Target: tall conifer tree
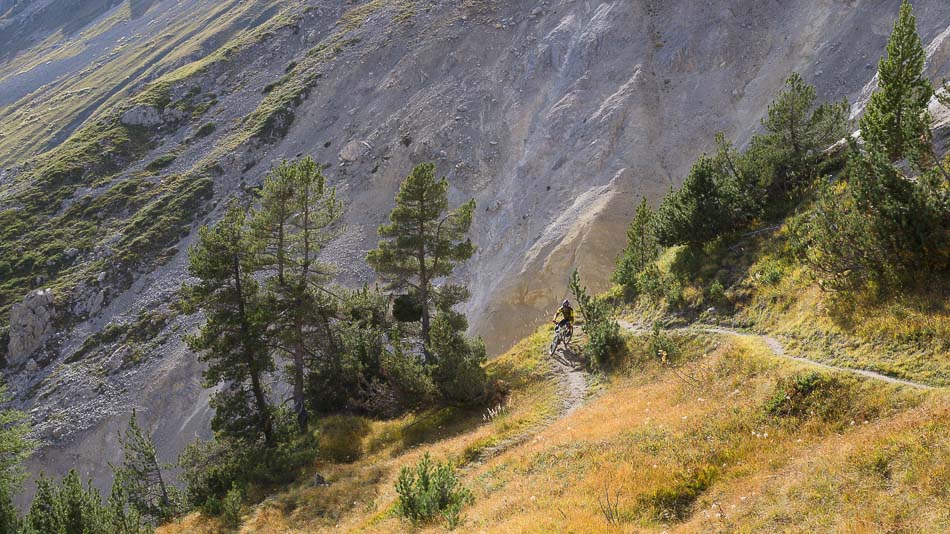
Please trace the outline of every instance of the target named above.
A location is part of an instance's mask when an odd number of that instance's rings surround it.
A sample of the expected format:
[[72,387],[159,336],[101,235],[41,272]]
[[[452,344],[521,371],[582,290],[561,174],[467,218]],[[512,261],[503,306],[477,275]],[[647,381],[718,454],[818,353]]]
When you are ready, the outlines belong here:
[[262,436],[267,444],[273,445],[272,412],[265,391],[264,374],[273,370],[274,364],[264,342],[266,323],[258,284],[253,277],[253,257],[247,237],[247,216],[242,208],[231,206],[217,227],[200,229],[198,240],[189,253],[189,273],[199,281],[184,289],[185,302],[204,311],[205,321],[198,333],[187,338],[188,345],[208,365],[204,375],[207,386],[222,385],[211,400],[215,413],[212,423],[213,429],[251,442]]
[[445,309],[465,298],[465,292],[457,286],[434,288],[433,282],[452,273],[456,265],[467,260],[474,254],[475,248],[466,235],[472,223],[475,206],[473,199],[448,212],[447,179],[435,179],[435,165],[431,163],[417,165],[402,184],[396,196],[396,205],[390,215],[390,223],[379,228],[380,241],[377,249],[370,251],[367,261],[392,289],[410,289],[417,297],[422,310],[421,323],[421,335],[428,358],[431,341],[430,335],[433,306],[438,296],[438,308]]
[[656,259],[658,254],[658,245],[653,226],[654,213],[644,197],[637,209],[633,220],[627,230],[627,245],[618,260],[614,277],[615,281],[629,288],[634,287],[637,275]]
[[325,303],[325,285],[329,282],[333,267],[318,260],[317,256],[330,241],[339,234],[338,222],[343,214],[343,204],[337,199],[335,189],[328,187],[320,169],[310,157],[293,163],[283,163],[267,176],[264,183],[260,209],[255,212],[253,224],[259,252],[259,265],[270,274],[267,285],[273,306],[268,305],[269,321],[277,335],[276,345],[290,354],[294,409],[300,431],[307,431],[308,413],[305,400],[305,381],[307,362],[316,356],[316,349],[322,346],[326,354],[333,353],[328,307]]
[[136,411],[133,410],[128,426],[124,433],[119,433],[119,442],[123,447],[124,458],[120,467],[114,469],[114,485],[119,487],[118,494],[114,489],[113,496],[122,495],[125,502],[140,514],[157,521],[170,517],[173,513],[171,500],[160,460],[151,435],[139,426]]
[[916,22],[909,2],[904,0],[887,45],[886,54],[880,61],[878,75],[878,89],[871,97],[860,123],[862,135],[869,149],[885,153],[892,162],[908,156],[918,156],[924,142],[928,145],[930,117],[927,108],[934,91],[933,86],[923,73],[926,55],[916,28]]

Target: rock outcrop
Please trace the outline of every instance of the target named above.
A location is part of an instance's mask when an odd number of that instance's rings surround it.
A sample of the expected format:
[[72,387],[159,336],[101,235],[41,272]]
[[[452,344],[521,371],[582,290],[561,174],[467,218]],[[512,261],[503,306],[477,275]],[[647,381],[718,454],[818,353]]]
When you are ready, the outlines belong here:
[[54,317],[54,296],[51,289],[42,289],[31,292],[19,303],[14,304],[11,309],[10,318],[9,344],[7,355],[8,365],[18,365],[26,361],[44,344],[52,332],[52,321]]
[[173,109],[169,109],[161,110],[155,107],[147,105],[136,105],[121,115],[120,119],[122,123],[130,126],[139,126],[148,128],[152,128],[169,123],[176,123],[184,118],[185,114],[179,110]]

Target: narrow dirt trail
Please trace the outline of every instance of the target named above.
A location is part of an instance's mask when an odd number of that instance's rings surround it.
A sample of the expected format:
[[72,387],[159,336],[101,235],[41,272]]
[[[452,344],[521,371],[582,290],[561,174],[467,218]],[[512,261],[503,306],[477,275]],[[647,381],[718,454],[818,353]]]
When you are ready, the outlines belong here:
[[[893,377],[868,370],[836,366],[804,358],[788,355],[780,341],[771,336],[746,333],[724,327],[704,325],[692,325],[687,327],[676,328],[675,330],[690,330],[746,338],[754,338],[762,341],[770,350],[774,356],[829,370],[856,375],[888,383],[927,390],[938,389],[930,385]],[[639,333],[647,332],[646,329],[625,321],[618,321],[621,327],[629,331]]]
[[558,395],[561,400],[557,413],[517,435],[507,438],[496,444],[481,451],[475,464],[482,463],[500,454],[529,440],[554,423],[568,416],[583,405],[588,395],[588,385],[586,367],[574,351],[560,347],[554,356],[546,357],[551,367],[552,377],[558,381]]
[[552,369],[554,374],[560,380],[559,393],[562,400],[562,404],[556,419],[564,418],[572,413],[583,404],[587,395],[587,375],[583,363],[573,361],[574,351],[561,348],[555,356],[551,358]]

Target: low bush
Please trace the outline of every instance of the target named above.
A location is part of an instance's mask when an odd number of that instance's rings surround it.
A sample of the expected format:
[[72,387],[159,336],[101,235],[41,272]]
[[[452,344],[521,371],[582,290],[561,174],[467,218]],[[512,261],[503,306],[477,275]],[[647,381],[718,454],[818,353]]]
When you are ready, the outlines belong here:
[[398,498],[395,510],[397,514],[415,523],[429,522],[441,516],[449,528],[455,528],[461,522],[461,513],[463,506],[474,503],[474,498],[470,490],[461,485],[455,470],[449,463],[434,463],[427,452],[415,467],[403,467],[396,483]]
[[244,491],[238,484],[233,483],[231,488],[224,497],[221,503],[221,516],[227,526],[234,528],[238,527],[241,523],[242,509],[243,511]]
[[146,165],[145,169],[152,172],[167,168],[178,158],[173,154],[165,154],[158,157]]
[[487,398],[489,389],[487,376],[483,366],[487,358],[484,344],[479,340],[468,339],[461,330],[455,328],[441,313],[433,322],[431,334],[431,347],[437,358],[432,370],[432,377],[443,398],[450,403],[460,405],[471,405],[483,403]]
[[296,480],[302,467],[309,464],[317,453],[318,445],[309,433],[299,437],[292,429],[293,416],[288,409],[275,415],[275,434],[278,444],[269,448],[262,443],[252,443],[221,437],[213,441],[196,441],[185,448],[178,462],[181,472],[179,478],[185,485],[185,497],[190,505],[211,516],[218,516],[225,513],[226,500],[235,485],[242,488],[253,486],[273,486],[287,484]]
[[195,133],[194,136],[196,138],[201,138],[206,137],[210,135],[216,131],[216,124],[212,122],[209,122],[200,127]]
[[667,334],[661,329],[659,324],[654,324],[650,337],[649,344],[649,351],[652,356],[664,363],[676,361],[679,357],[681,352],[678,344]]
[[584,319],[584,330],[588,337],[588,342],[584,349],[591,362],[599,369],[608,370],[614,367],[622,358],[626,350],[621,328],[616,320],[613,308],[605,301],[589,295],[585,287],[581,287],[578,273],[575,269],[571,274],[570,288]]
[[780,380],[776,387],[776,391],[768,400],[765,407],[766,414],[776,417],[786,417],[805,418],[817,416],[823,419],[833,418],[840,411],[842,396],[846,393],[844,385],[835,377],[813,371],[798,374],[791,377]]

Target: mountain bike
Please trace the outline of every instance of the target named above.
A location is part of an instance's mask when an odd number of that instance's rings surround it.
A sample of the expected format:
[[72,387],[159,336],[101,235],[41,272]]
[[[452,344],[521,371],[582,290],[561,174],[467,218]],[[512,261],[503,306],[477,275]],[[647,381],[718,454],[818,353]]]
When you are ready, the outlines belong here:
[[556,353],[558,347],[562,342],[565,347],[569,346],[573,336],[573,327],[569,322],[563,328],[559,326],[555,328],[554,338],[551,343],[549,355],[552,356]]

